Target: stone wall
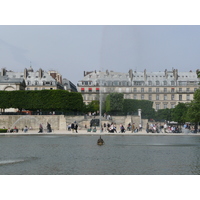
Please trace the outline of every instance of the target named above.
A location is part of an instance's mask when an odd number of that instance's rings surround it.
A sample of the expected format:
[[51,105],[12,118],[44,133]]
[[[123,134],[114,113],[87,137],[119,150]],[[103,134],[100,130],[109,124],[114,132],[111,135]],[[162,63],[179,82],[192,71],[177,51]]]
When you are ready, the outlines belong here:
[[66,121],[63,115],[0,115],[0,128],[4,128],[2,127],[9,128],[14,128],[15,125],[18,129],[21,129],[25,127],[26,125],[29,129],[30,127],[34,130],[37,129],[38,131],[39,127],[39,124],[42,124],[44,129],[45,127],[46,129],[47,122],[51,124],[52,129],[59,130],[66,130]]
[[[79,126],[79,129],[85,129],[85,125],[90,128],[90,122],[92,118],[89,117],[87,118],[83,116],[74,116],[54,115],[0,115],[0,128],[14,128],[15,125],[18,129],[23,129],[26,125],[29,129],[30,127],[34,130],[38,130],[39,128],[39,124],[43,124],[43,128],[46,128],[47,122],[51,124],[52,129],[57,130],[67,130],[67,126],[73,122],[77,122]],[[139,127],[140,120],[140,116],[116,116],[111,118],[113,119],[109,121],[103,118],[102,119],[102,124],[107,123],[111,123],[112,122],[116,123],[117,127],[118,130],[121,123],[122,124],[123,124],[126,129],[129,122],[130,124],[135,123],[135,127]],[[144,119],[143,118],[142,123],[143,128],[146,128],[146,123],[147,125],[148,120]]]

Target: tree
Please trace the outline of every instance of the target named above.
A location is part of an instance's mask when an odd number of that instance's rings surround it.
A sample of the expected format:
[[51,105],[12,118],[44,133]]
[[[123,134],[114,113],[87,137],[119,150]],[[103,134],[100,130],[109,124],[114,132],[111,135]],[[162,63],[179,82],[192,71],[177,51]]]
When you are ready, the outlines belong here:
[[124,100],[123,95],[122,93],[113,93],[109,94],[106,98],[106,112],[113,112],[111,113],[115,112],[113,113],[119,112],[123,112],[123,104]]
[[125,99],[124,102],[123,110],[125,114],[126,113],[131,114],[138,113],[138,109],[142,109],[142,118],[153,119],[154,119],[155,115],[155,110],[153,108],[153,103],[152,101],[144,100],[129,99]]
[[84,105],[84,112],[88,113],[89,112],[95,112],[99,111],[99,101],[95,100],[93,100],[93,101],[88,104],[89,105]]
[[178,105],[176,105],[172,112],[172,120],[179,123],[185,123],[188,119],[187,115],[188,105],[187,103],[180,103],[179,101]]
[[191,101],[192,102],[188,104],[187,114],[188,118],[188,121],[198,123],[200,120],[200,89],[199,89],[195,91],[194,95],[194,99],[195,100]]
[[155,120],[158,121],[164,121],[164,120],[168,121],[172,121],[172,115],[173,109],[165,108],[167,109],[160,109],[156,112],[155,116]]

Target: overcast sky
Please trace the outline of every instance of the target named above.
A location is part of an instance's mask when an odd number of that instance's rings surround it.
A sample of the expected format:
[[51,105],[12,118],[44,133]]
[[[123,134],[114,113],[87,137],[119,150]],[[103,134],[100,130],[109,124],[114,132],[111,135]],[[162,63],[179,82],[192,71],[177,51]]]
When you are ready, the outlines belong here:
[[73,26],[69,25],[43,26],[45,25],[37,26],[29,25],[21,26],[8,26],[0,25],[0,67],[18,72],[30,67],[30,61],[34,70],[41,68],[45,70],[55,70],[62,74],[64,78],[71,80],[76,85],[78,81],[82,79],[84,71],[101,70],[113,70],[117,72],[122,72],[126,73],[130,69],[141,71],[145,69],[148,71],[163,71],[166,69],[170,70],[173,68],[183,71],[195,70],[200,68],[200,26],[156,26],[118,25],[114,26],[110,25],[105,26],[99,25],[85,25],[81,26],[77,25]]

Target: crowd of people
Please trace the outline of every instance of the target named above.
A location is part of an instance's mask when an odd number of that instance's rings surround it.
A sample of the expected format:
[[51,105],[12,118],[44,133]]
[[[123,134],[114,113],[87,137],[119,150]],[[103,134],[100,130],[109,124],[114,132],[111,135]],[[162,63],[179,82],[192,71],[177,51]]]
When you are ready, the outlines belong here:
[[[18,133],[19,131],[19,130],[16,126],[12,129],[13,128],[8,128],[7,131],[9,133],[13,133],[11,132],[15,133]],[[21,131],[25,133],[29,131],[27,130],[32,130],[32,127],[29,127],[25,125],[24,128],[21,129]],[[50,123],[47,122],[47,130],[46,128],[47,133],[52,132],[52,129]],[[42,124],[40,124],[39,127],[39,132],[37,133],[42,133],[44,130]]]

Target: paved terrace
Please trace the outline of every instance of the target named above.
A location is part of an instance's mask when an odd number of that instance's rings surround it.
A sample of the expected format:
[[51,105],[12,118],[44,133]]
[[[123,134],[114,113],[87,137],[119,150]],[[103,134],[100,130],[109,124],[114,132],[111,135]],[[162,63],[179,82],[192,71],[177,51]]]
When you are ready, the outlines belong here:
[[0,136],[15,136],[24,135],[28,136],[33,135],[98,135],[96,136],[103,135],[110,135],[117,136],[126,135],[130,136],[143,135],[149,135],[153,136],[158,135],[156,136],[162,135],[166,135],[164,136],[171,135],[189,135],[200,136],[200,133],[146,133],[146,131],[144,130],[141,131],[136,133],[132,133],[131,131],[127,131],[124,133],[115,133],[101,132],[100,134],[100,130],[97,130],[97,132],[87,132],[87,130],[78,130],[78,133],[66,130],[53,130],[53,132],[49,133],[45,132],[41,133],[38,133],[39,130],[30,130],[27,132],[26,133],[19,130],[19,132],[17,133],[0,133]]

